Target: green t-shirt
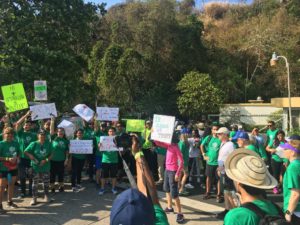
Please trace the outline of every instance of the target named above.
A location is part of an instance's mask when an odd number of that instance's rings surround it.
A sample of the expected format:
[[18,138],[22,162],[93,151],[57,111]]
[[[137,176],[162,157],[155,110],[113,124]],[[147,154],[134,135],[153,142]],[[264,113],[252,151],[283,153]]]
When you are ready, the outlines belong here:
[[274,140],[276,136],[276,133],[279,131],[277,129],[273,130],[268,129],[266,133],[267,137],[267,143],[273,143]]
[[[231,210],[226,214],[224,221],[224,225],[258,225],[259,223],[260,217],[254,212],[249,209],[243,207],[239,207]],[[261,209],[268,215],[272,215],[274,216],[279,214],[279,213],[276,207],[270,201],[262,200],[255,200],[251,203],[253,203]]]
[[162,155],[166,156],[166,150],[167,152],[166,148],[158,147],[156,147],[156,153]]
[[235,136],[236,132],[237,131],[230,131],[229,137],[232,138]]
[[256,153],[262,157],[260,153],[258,148],[252,144],[249,145],[245,147],[245,148],[252,151]]
[[56,137],[56,139],[55,137],[51,143],[52,145],[52,156],[51,160],[54,161],[64,161],[66,158],[66,154],[69,150],[69,142],[68,140],[64,138]]
[[[279,157],[277,154],[273,153],[272,155],[272,159],[277,162],[284,162],[285,161],[286,162],[286,160],[284,160],[284,159]],[[269,142],[268,146],[271,148],[276,149],[276,146],[274,146],[274,141],[270,142]],[[280,142],[280,144],[284,144],[286,142]]]
[[[220,148],[221,142],[219,139],[219,138],[208,135],[210,136],[205,137],[201,144],[202,145],[206,146],[206,155],[207,155],[209,159],[207,160],[207,164],[210,165],[218,165],[218,156]],[[209,144],[208,142],[209,140]]]
[[[20,152],[20,147],[18,143],[19,142],[13,141],[9,142],[5,141],[1,141],[0,144],[0,157],[2,157],[7,158],[5,157],[13,158],[19,156]],[[4,167],[5,162],[1,162],[0,160],[0,171],[8,171],[8,169],[5,165]]]
[[27,147],[31,143],[37,140],[37,134],[32,132],[26,132],[22,130],[21,130],[17,132],[17,139],[20,146],[21,154],[21,158],[24,158],[29,159],[25,154],[24,156],[24,152]]
[[[27,152],[31,154],[40,162],[43,160],[44,160],[50,156],[52,152],[52,146],[50,142],[46,141],[45,142],[42,146],[39,141],[35,141],[35,142],[30,143],[30,145],[26,148],[24,152]],[[34,171],[38,173],[42,173],[49,172],[50,170],[50,162],[46,162],[43,166],[41,166],[33,161],[31,161],[31,165]]]
[[154,207],[155,217],[155,225],[169,225],[168,220],[166,214],[162,208],[158,205],[154,204],[153,207]]
[[105,133],[99,130],[100,131],[95,132],[95,136],[96,142],[95,152],[96,156],[97,156],[101,157],[102,155],[102,153],[100,151],[98,146],[100,142],[100,137],[103,136],[107,136],[107,133]]
[[[287,210],[289,202],[290,202],[291,190],[291,189],[295,189],[300,190],[300,160],[298,159],[291,161],[284,175],[283,184],[283,192],[284,202],[283,206],[284,212]],[[300,202],[299,200],[296,209],[293,211],[297,212],[300,212]]]
[[102,151],[102,163],[118,163],[118,152],[116,151]]
[[86,127],[85,129],[84,127],[84,131],[83,138],[86,140],[90,140],[94,139],[95,136],[93,135],[95,134],[93,129],[92,129],[88,127]]
[[180,140],[178,144],[178,146],[183,156],[184,166],[185,167],[189,166],[188,165],[189,157],[189,148],[188,146],[184,141]]

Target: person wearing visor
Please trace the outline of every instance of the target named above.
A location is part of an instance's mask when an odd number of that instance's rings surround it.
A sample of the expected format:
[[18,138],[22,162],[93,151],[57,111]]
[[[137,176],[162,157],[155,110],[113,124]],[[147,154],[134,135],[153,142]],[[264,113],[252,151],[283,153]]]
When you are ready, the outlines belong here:
[[284,199],[283,210],[285,214],[285,219],[295,225],[300,225],[300,140],[291,140],[287,143],[280,145],[284,152],[283,151],[284,158],[288,159],[290,163],[285,173],[283,180],[283,197]]

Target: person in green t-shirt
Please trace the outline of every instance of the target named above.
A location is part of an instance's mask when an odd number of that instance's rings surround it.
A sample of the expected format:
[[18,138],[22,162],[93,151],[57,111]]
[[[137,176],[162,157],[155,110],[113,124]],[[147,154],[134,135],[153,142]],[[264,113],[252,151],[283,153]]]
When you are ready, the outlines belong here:
[[292,224],[296,225],[300,224],[300,140],[291,140],[291,142],[280,145],[281,148],[284,149],[284,156],[290,163],[284,175],[283,182],[283,197],[284,199],[283,210],[285,214],[285,218],[288,222],[292,222]]
[[276,129],[275,122],[273,121],[268,121],[268,126],[267,124],[268,129],[266,133],[267,138],[267,142],[266,143],[268,144],[273,142],[276,137],[276,133],[278,132],[278,129]]
[[286,142],[285,139],[285,135],[284,131],[280,130],[276,133],[276,136],[274,140],[267,144],[266,151],[270,153],[272,157],[271,160],[271,164],[272,174],[276,179],[278,182],[278,186],[273,189],[273,193],[276,194],[280,194],[282,190],[281,189],[281,182],[286,166],[285,167],[286,160],[283,159],[279,157],[276,153],[277,150],[276,149],[280,144],[284,144]]
[[225,163],[225,172],[228,177],[233,180],[236,191],[240,197],[241,206],[230,210],[226,215],[224,221],[224,225],[258,225],[261,219],[258,214],[250,209],[249,204],[256,207],[267,215],[274,216],[278,216],[281,210],[270,201],[265,199],[264,200],[265,190],[273,188],[278,184],[275,178],[271,176],[264,161],[257,153],[248,150],[244,148],[240,148],[230,153]]
[[[206,168],[205,172],[207,177],[206,180],[206,192],[203,198],[205,200],[210,198],[210,195],[211,185],[214,179],[218,179],[217,177],[216,173],[218,166],[218,156],[220,148],[221,142],[216,133],[218,131],[219,127],[220,126],[214,125],[212,127],[212,135],[209,135],[203,139],[200,147],[203,156],[206,161]],[[219,179],[217,185],[217,195],[220,196],[221,194],[220,183]]]
[[3,133],[4,135],[4,141],[0,141],[0,215],[4,212],[2,204],[4,189],[8,184],[8,192],[7,203],[9,208],[17,208],[17,205],[13,203],[12,199],[14,191],[14,188],[17,176],[17,164],[20,153],[20,149],[19,144],[15,141],[13,139],[13,129],[11,128],[5,128]]
[[50,202],[50,199],[48,195],[49,191],[50,171],[50,161],[52,157],[52,147],[50,142],[46,140],[46,131],[42,130],[41,129],[38,133],[38,140],[34,142],[30,143],[30,145],[26,148],[24,152],[29,159],[31,160],[31,164],[33,171],[32,195],[32,200],[30,204],[33,205],[37,205],[38,189],[39,180],[41,180],[43,184],[44,192],[44,202]]
[[[118,193],[116,189],[116,183],[117,179],[116,179],[118,168],[118,162],[119,160],[118,155],[118,151],[102,151],[102,163],[101,168],[102,166],[101,183],[101,188],[98,194],[102,196],[105,192],[105,183],[108,178],[111,178],[112,184],[112,190],[111,190],[113,194],[117,194]],[[115,136],[115,129],[114,127],[110,127],[108,131],[108,136]],[[99,147],[101,146],[101,143],[100,142]]]
[[69,148],[69,142],[66,138],[65,136],[65,132],[64,128],[58,128],[57,131],[57,136],[53,135],[52,142],[51,140],[52,150],[52,157],[50,163],[51,163],[50,176],[50,188],[53,193],[55,192],[55,183],[56,177],[58,177],[59,187],[59,192],[64,192],[64,174],[65,168],[68,164]]
[[179,195],[186,195],[190,194],[186,191],[184,189],[189,173],[188,167],[189,159],[189,147],[188,138],[188,134],[181,134],[180,137],[180,141],[178,142],[178,146],[183,156],[184,168],[182,172],[183,174],[180,175],[179,180]]
[[[70,153],[71,155],[71,162],[72,170],[71,181],[72,191],[74,192],[78,192],[78,191],[81,187],[81,175],[84,165],[86,158],[86,154],[80,154]],[[84,136],[84,131],[83,129],[79,129],[75,131],[75,135],[77,140],[82,140],[84,139],[83,134]]]
[[[31,162],[24,152],[27,147],[28,146],[33,142],[37,140],[37,134],[32,132],[31,131],[32,126],[32,122],[30,119],[31,112],[29,110],[25,115],[20,118],[16,123],[15,129],[18,142],[19,143],[21,152],[19,166],[19,173],[18,175],[20,180],[21,188],[21,192],[19,197],[23,198],[26,194],[26,180],[28,177],[29,183],[29,196],[33,195],[32,194],[32,173]],[[23,130],[22,128],[23,125]]]

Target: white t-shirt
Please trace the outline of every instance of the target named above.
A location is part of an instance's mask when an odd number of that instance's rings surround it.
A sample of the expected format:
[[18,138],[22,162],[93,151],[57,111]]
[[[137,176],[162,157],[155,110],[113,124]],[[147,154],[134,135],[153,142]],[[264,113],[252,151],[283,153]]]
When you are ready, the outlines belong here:
[[222,143],[219,151],[218,160],[218,165],[220,166],[224,166],[224,164],[229,154],[234,151],[235,148],[233,142],[229,141],[225,143]]
[[188,138],[189,148],[189,158],[196,158],[200,156],[200,149],[194,145],[197,145],[195,138]]

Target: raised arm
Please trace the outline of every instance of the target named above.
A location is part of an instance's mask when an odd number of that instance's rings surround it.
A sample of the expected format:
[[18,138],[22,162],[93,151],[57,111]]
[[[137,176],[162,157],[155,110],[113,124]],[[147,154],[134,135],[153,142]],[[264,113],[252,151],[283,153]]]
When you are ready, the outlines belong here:
[[16,122],[15,126],[15,130],[18,131],[20,130],[26,118],[31,115],[31,111],[29,111],[24,115]]

